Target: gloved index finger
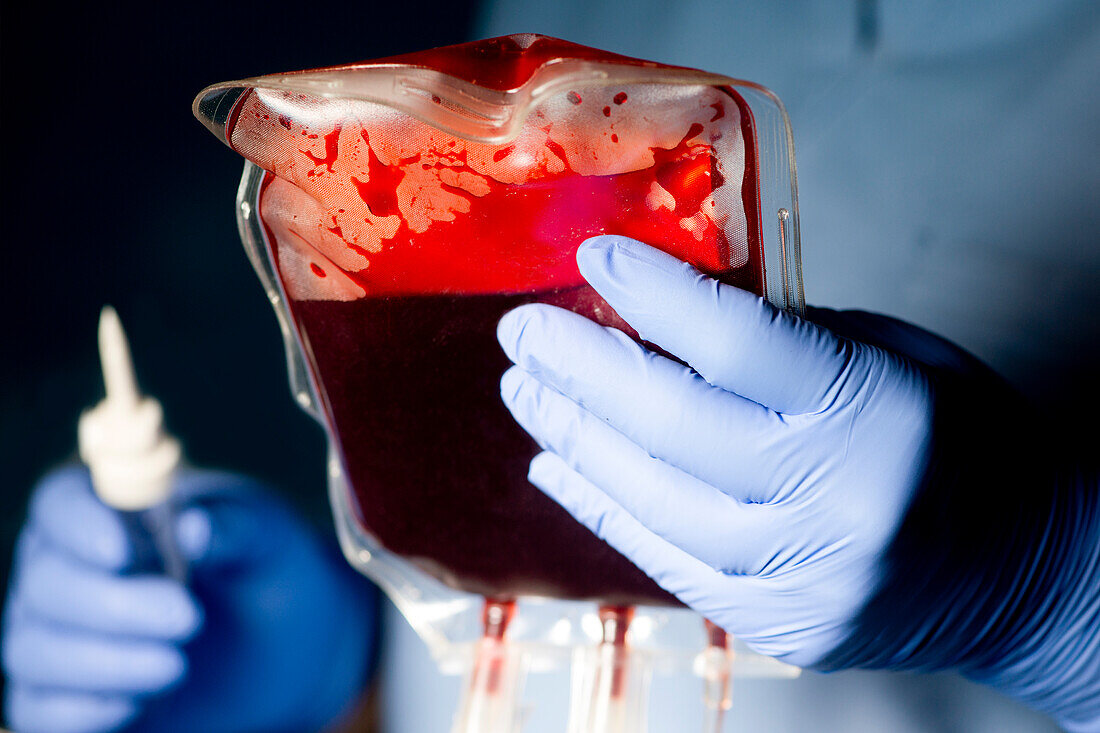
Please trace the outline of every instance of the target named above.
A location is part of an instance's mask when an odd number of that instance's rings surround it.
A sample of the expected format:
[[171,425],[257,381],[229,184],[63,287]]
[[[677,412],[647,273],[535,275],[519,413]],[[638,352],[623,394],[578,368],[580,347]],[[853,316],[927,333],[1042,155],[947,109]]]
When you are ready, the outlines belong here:
[[608,235],[589,239],[578,249],[577,260],[581,273],[609,304],[646,339],[687,362],[710,383],[785,414],[804,414],[821,409],[848,362],[848,345],[826,330],[774,307],[761,298],[707,277],[691,266],[661,251],[625,237]]
[[197,631],[202,622],[202,610],[188,591],[176,581],[158,575],[132,575],[98,572],[57,553],[42,551],[24,560],[18,589],[19,601],[27,613],[56,625],[91,632],[184,641]]
[[[649,351],[618,330],[603,327],[575,313],[543,304],[527,304],[507,313],[498,324],[498,336],[506,354],[526,373],[604,421],[650,454],[742,501],[770,501],[776,478],[784,475],[783,459],[793,447],[791,427],[774,412],[750,400],[711,385],[687,367]],[[577,440],[578,421],[567,412],[555,411],[549,399],[522,399],[514,388],[519,384],[506,373],[502,383],[502,399],[522,425],[530,431],[535,415],[540,426],[533,434],[537,441],[556,435],[566,442]],[[713,446],[702,439],[708,436],[723,436]]]
[[31,502],[28,521],[44,542],[84,562],[109,570],[123,570],[132,561],[132,549],[122,521],[116,512],[106,506],[94,495],[90,476],[86,467],[73,465],[59,469],[49,474],[40,481]]

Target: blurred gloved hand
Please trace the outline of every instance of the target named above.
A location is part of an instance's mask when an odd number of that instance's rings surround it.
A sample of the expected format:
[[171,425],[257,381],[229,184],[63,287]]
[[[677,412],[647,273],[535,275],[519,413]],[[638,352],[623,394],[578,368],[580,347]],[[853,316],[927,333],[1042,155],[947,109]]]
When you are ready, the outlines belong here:
[[20,536],[3,626],[3,664],[7,675],[6,712],[9,724],[21,733],[126,730],[171,731],[317,731],[348,708],[366,683],[373,639],[374,597],[370,588],[294,514],[257,485],[239,476],[191,470],[178,477],[178,541],[191,566],[188,587],[168,578],[133,571],[133,550],[118,515],[94,498],[85,468],[60,469],[42,480],[32,499],[29,518]]
[[1012,391],[976,360],[941,339],[896,320],[864,313],[810,312],[826,328],[776,309],[760,298],[714,281],[661,251],[610,235],[585,242],[576,256],[584,277],[643,338],[691,368],[571,312],[539,304],[518,308],[501,319],[497,335],[515,365],[501,379],[502,396],[515,418],[545,449],[530,464],[529,480],[684,602],[760,651],[802,666],[919,669],[957,668],[1059,717],[1064,724],[1100,724],[1100,516],[1094,475],[1076,470],[1044,440],[1045,427]]

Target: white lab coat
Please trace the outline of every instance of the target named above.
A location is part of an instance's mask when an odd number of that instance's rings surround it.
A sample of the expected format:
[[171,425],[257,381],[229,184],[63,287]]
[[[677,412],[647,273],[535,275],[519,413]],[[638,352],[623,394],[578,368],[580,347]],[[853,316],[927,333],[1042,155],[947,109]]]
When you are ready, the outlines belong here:
[[[1100,408],[1094,376],[1100,369],[1100,235],[1100,2],[973,0],[967,2],[708,0],[555,0],[498,0],[484,9],[478,35],[538,32],[639,57],[711,70],[765,84],[785,100],[794,128],[799,181],[805,289],[810,304],[886,312],[944,335],[976,354],[1036,399],[1050,401],[1068,411]],[[1045,718],[993,692],[953,676],[850,672],[831,675],[807,674],[797,681],[743,681],[736,684],[728,731],[991,731],[1028,733],[1058,729]],[[458,694],[458,679],[439,677],[419,641],[390,606],[382,669],[386,731],[446,731]],[[650,731],[699,730],[700,681],[687,678],[654,689]],[[527,697],[535,705],[524,733],[564,732],[568,681],[561,677],[530,680]]]

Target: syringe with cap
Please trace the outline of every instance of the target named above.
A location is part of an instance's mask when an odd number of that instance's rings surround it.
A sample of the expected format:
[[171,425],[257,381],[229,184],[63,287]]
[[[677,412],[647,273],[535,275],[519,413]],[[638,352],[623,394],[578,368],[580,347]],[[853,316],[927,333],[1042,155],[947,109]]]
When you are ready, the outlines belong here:
[[102,402],[82,413],[78,426],[79,456],[89,468],[95,493],[104,504],[118,511],[126,527],[134,553],[132,568],[145,572],[161,572],[182,581],[186,579],[187,569],[175,539],[171,496],[173,475],[181,460],[181,444],[164,430],[163,411],[158,401],[140,393],[132,364],[129,347],[117,313],[109,306],[104,306],[99,322],[98,341],[106,394]]

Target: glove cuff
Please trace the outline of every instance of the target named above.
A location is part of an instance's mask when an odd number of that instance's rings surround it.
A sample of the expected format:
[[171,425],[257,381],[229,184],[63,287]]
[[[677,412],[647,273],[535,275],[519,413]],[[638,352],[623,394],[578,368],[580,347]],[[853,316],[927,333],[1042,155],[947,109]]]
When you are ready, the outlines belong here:
[[929,671],[953,669],[1053,716],[1068,727],[1076,720],[1100,721],[1100,499],[1096,488],[1097,473],[1074,469],[1045,428],[1049,425],[1004,383],[940,373],[935,379],[932,448],[924,480],[883,560],[882,583],[851,625],[852,635],[817,665],[824,669],[860,668]]

